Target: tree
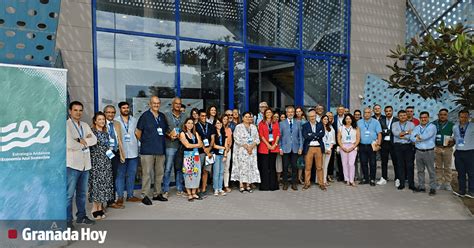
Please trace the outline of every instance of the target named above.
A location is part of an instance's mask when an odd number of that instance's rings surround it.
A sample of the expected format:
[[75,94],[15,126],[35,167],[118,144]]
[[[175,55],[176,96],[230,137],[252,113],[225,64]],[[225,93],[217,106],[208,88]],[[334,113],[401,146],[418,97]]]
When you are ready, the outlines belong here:
[[[423,38],[412,38],[410,43],[404,46],[398,45],[396,51],[390,50],[391,54],[387,57],[397,59],[393,65],[386,65],[394,72],[387,81],[391,88],[399,89],[397,93],[401,99],[407,93],[413,94],[418,94],[425,99],[430,98],[435,99],[439,99],[443,94],[450,93],[455,97],[454,101],[465,108],[474,110],[474,42],[473,29],[470,30],[459,23],[454,26],[446,26],[443,21],[435,30],[434,34],[427,33]],[[403,61],[404,65],[400,66],[397,61]]]

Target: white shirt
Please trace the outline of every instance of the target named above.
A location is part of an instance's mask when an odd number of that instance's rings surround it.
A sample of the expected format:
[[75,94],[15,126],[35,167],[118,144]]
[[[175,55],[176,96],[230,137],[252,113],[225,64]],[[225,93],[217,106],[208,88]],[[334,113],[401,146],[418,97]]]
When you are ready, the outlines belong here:
[[341,118],[341,116],[337,116],[337,126],[339,130],[343,125],[342,123],[344,118],[344,114]]
[[323,141],[326,146],[327,147],[332,144],[336,144],[335,137],[335,129],[334,131],[333,127],[330,127],[331,130],[328,132],[329,131],[325,130],[325,136],[323,137]]
[[347,143],[352,144],[356,143],[356,142],[357,136],[356,138],[357,133],[356,128],[355,130],[352,126],[349,128],[345,128],[347,127],[343,126],[339,128],[339,132],[341,133],[342,143],[345,144]]

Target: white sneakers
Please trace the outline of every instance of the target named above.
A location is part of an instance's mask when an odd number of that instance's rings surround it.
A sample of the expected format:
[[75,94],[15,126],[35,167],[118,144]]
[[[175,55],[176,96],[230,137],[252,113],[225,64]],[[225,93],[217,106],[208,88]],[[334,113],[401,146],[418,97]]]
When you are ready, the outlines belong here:
[[395,187],[397,187],[397,189],[400,185],[400,181],[401,180],[397,179],[395,181]]
[[379,185],[384,185],[388,182],[382,177],[380,179],[376,184]]
[[218,195],[224,196],[227,194],[222,190],[215,190],[214,192],[214,196],[220,196]]

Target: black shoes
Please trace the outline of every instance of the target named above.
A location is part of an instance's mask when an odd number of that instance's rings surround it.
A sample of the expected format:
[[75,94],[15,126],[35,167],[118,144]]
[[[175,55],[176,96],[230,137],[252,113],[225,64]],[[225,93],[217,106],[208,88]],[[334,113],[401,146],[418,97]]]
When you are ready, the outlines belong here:
[[434,189],[430,189],[429,194],[430,196],[434,196],[436,194],[436,190]]
[[472,199],[474,199],[474,192],[467,192],[469,193],[465,194],[465,197]]
[[160,194],[156,196],[152,198],[152,199],[156,201],[156,200],[161,201],[168,201],[167,197],[166,199],[162,194]]
[[414,188],[412,189],[414,193],[421,192],[425,192],[427,191],[423,188],[417,187],[419,188]]
[[293,183],[291,187],[292,190],[297,191],[298,189],[297,184],[295,183]]
[[91,220],[86,216],[80,220],[78,220],[80,219],[76,220],[76,224],[92,225],[96,224],[95,223],[95,221]]
[[370,186],[376,186],[375,180],[371,180],[370,182]]
[[288,183],[284,183],[283,188],[283,190],[288,190]]
[[403,185],[401,185],[397,187],[398,190],[402,190],[406,187]]
[[146,205],[152,205],[152,201],[150,200],[148,196],[144,196],[141,202]]
[[358,184],[364,185],[365,184],[369,184],[369,182],[365,180],[363,180]]

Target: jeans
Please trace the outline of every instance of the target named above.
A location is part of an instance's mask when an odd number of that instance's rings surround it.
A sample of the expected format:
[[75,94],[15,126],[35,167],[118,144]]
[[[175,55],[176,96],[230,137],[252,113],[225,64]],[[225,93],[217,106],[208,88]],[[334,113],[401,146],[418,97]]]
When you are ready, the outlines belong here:
[[77,170],[67,167],[67,221],[73,221],[72,210],[72,200],[75,192],[76,196],[76,204],[77,212],[76,214],[77,220],[81,220],[86,217],[86,209],[85,211],[86,203],[86,198],[88,187],[89,171],[81,171]]
[[[360,144],[359,147],[359,153],[362,171],[363,173],[364,181],[368,182],[370,177],[370,181],[375,180],[376,174],[376,154],[373,150],[371,145],[369,143],[368,145],[364,144]],[[368,167],[368,166],[370,166],[370,173]]]
[[123,198],[124,196],[124,190],[126,186],[127,195],[127,199],[133,197],[135,178],[137,170],[138,162],[138,157],[136,158],[125,159],[125,163],[120,163],[118,167],[116,180],[115,182],[116,186],[117,194],[119,198]]
[[474,154],[474,150],[465,150],[467,151],[456,150],[454,154],[455,158],[455,166],[458,173],[459,189],[460,193],[465,194],[466,192],[466,174],[468,178],[468,192],[474,193],[474,159],[473,161]]
[[174,169],[174,164],[175,156],[177,152],[177,148],[166,148],[166,152],[165,169],[163,180],[163,192],[169,192],[171,177],[171,171],[174,170],[175,174],[175,179],[177,191],[181,192],[183,189],[184,180],[183,176],[182,171],[181,169],[177,170]]
[[213,165],[213,187],[215,191],[219,191],[222,190],[223,186],[223,180],[224,168],[223,155],[216,155],[215,158],[215,162]]

